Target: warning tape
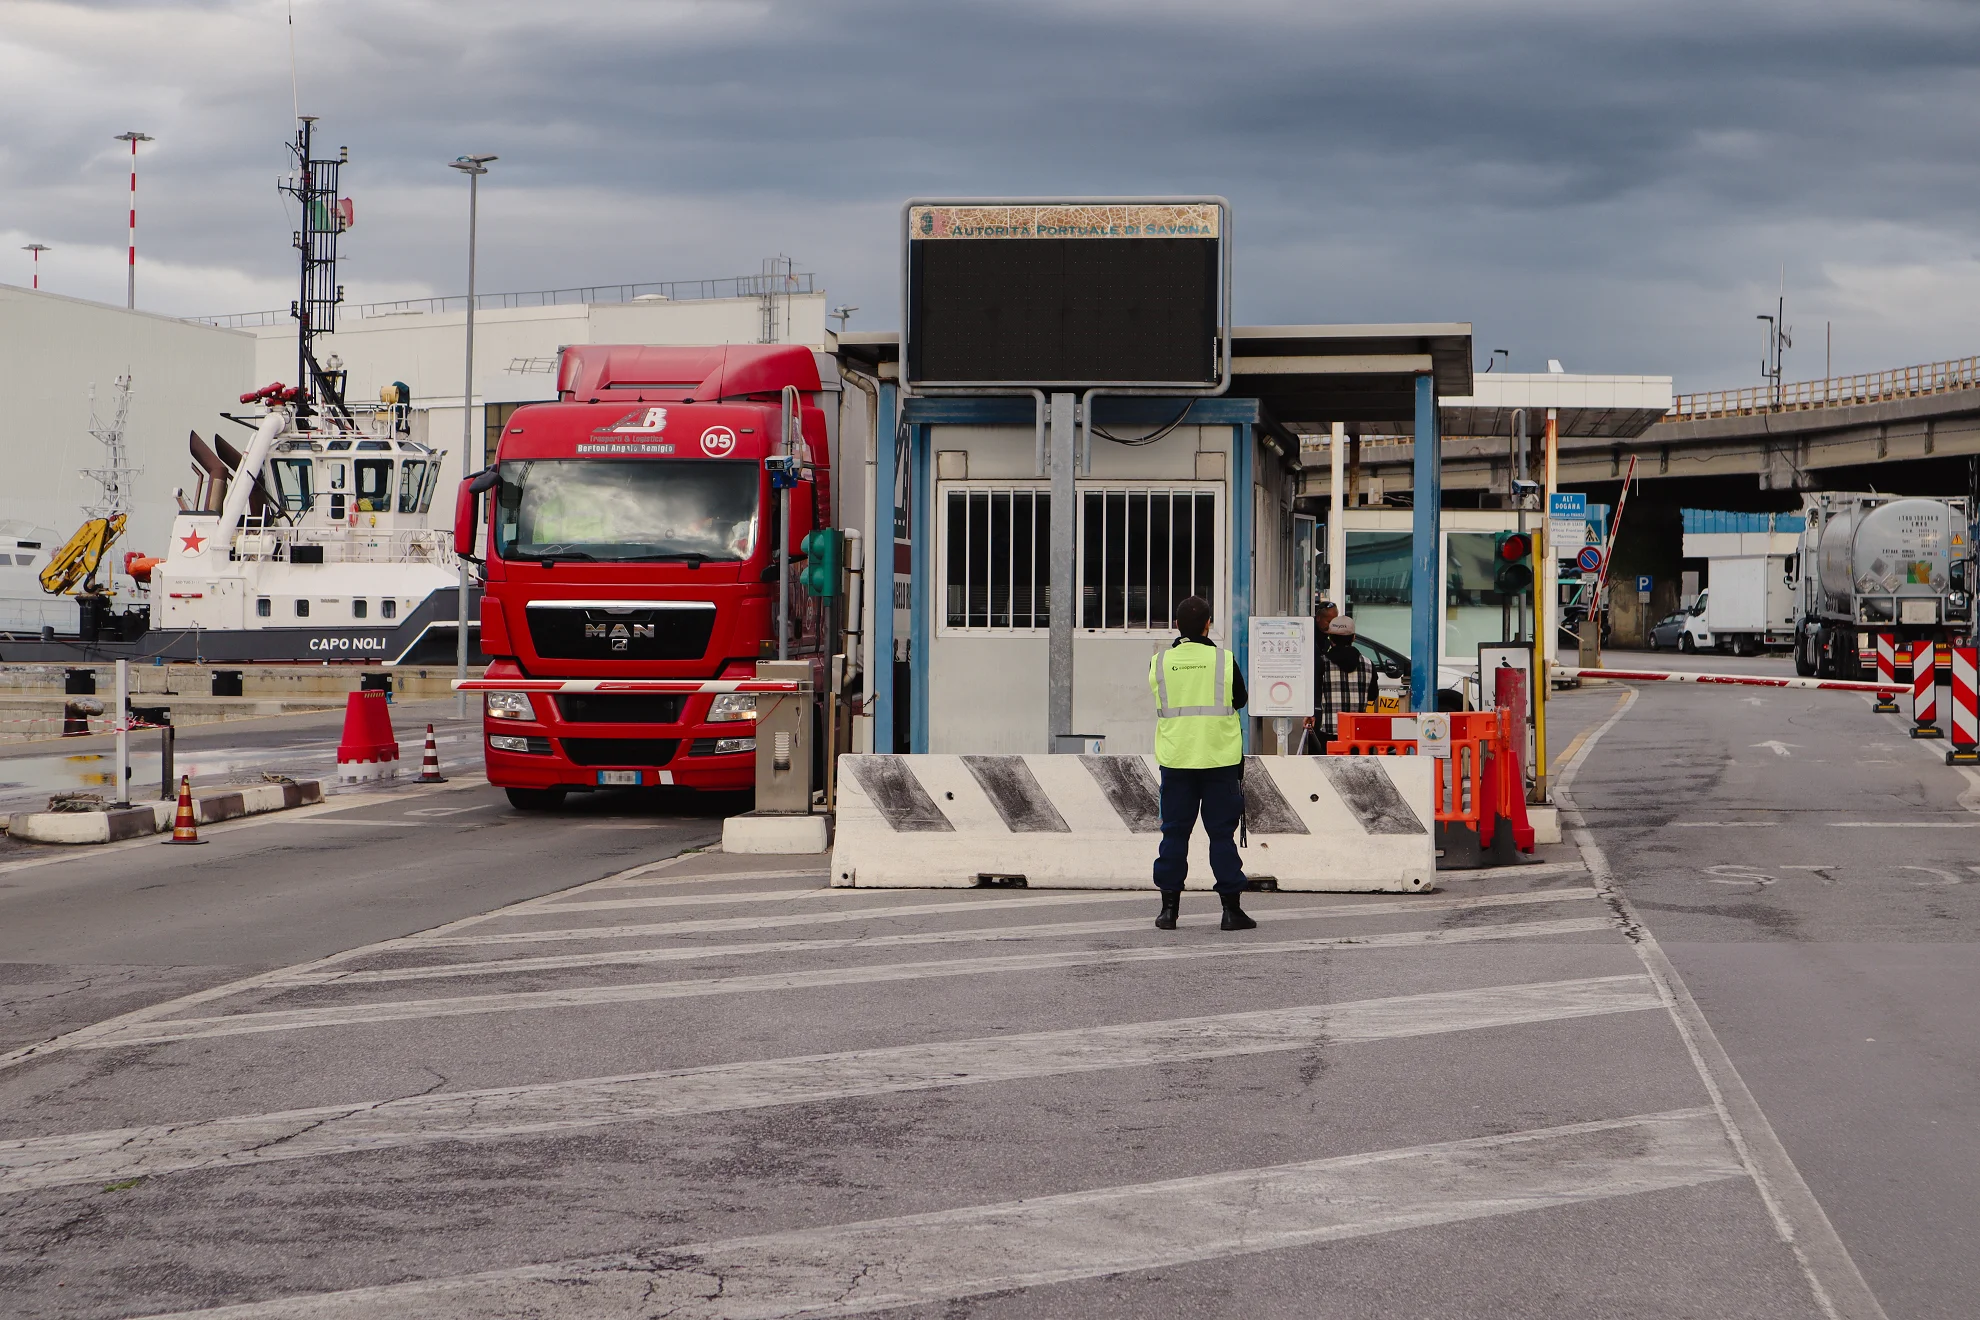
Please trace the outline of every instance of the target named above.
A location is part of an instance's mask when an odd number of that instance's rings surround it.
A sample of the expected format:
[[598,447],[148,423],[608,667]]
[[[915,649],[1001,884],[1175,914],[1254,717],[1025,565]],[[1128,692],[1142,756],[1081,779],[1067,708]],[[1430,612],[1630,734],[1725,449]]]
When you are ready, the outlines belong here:
[[1629,681],[1660,681],[1865,692],[1883,694],[1894,694],[1902,690],[1902,684],[1811,678],[1724,674],[1671,671],[1667,672],[1565,667],[1556,666],[1555,676],[1578,678],[1584,677]]

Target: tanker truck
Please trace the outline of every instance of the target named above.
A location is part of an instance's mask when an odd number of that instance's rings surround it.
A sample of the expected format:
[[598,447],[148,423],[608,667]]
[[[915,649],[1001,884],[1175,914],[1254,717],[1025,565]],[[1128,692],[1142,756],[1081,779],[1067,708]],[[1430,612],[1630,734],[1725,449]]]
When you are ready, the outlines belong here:
[[1898,497],[1864,493],[1814,492],[1803,495],[1806,521],[1796,562],[1801,602],[1795,637],[1796,670],[1800,675],[1860,679],[1874,678],[1876,637],[1890,631],[1901,641],[1948,642],[1965,639],[1973,629],[1973,545],[1967,498]]

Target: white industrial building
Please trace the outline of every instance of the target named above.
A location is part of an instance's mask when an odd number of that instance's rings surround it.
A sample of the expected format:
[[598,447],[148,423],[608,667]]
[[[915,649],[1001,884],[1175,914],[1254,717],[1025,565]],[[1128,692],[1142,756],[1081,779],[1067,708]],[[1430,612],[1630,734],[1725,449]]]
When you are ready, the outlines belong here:
[[256,342],[252,334],[0,284],[0,453],[5,455],[8,479],[0,485],[0,522],[34,530],[24,539],[44,541],[43,550],[8,556],[33,559],[0,571],[0,606],[13,626],[50,624],[66,631],[77,626],[73,600],[46,597],[35,578],[48,553],[67,541],[101,491],[81,470],[103,465],[103,446],[89,434],[92,387],[106,421],[119,375],[132,378],[127,433],[129,460],[136,468],[129,523],[112,556],[119,565],[127,548],[162,556],[175,509],[173,490],[188,483],[187,436],[191,430],[208,437],[225,424],[217,415],[249,387],[255,372]]

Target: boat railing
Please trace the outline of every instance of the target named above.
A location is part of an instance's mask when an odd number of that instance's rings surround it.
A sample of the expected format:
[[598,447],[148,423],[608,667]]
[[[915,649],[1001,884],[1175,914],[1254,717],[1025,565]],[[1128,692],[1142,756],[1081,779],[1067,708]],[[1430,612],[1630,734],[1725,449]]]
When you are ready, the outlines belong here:
[[431,564],[452,570],[456,563],[448,532],[429,528],[407,529],[348,529],[285,525],[250,516],[235,536],[234,557],[243,560],[296,560],[295,547],[320,549],[322,563],[398,563]]

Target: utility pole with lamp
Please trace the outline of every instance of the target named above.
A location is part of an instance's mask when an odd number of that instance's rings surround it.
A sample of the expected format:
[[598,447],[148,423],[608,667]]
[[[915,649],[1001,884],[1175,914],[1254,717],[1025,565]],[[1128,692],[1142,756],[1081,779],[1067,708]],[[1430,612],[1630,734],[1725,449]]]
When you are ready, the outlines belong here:
[[127,309],[134,309],[135,267],[135,240],[137,177],[136,165],[138,143],[154,141],[152,137],[137,131],[128,131],[112,139],[130,143],[131,160],[130,179],[128,262],[127,267]]
[[[479,177],[488,173],[486,166],[499,158],[493,154],[459,156],[449,165],[470,178],[470,200],[468,242],[468,289],[465,331],[465,355],[463,403],[462,481],[469,476],[473,441],[472,376],[474,345],[476,251],[476,231]],[[468,677],[468,603],[470,591],[470,570],[467,558],[460,558],[457,603],[457,679],[464,683]],[[468,694],[463,690],[457,690],[457,718],[467,720]]]

